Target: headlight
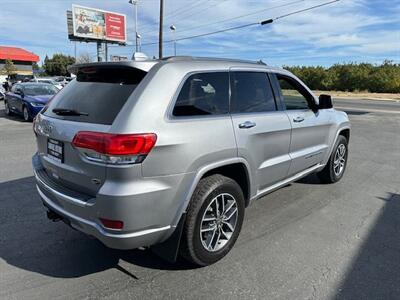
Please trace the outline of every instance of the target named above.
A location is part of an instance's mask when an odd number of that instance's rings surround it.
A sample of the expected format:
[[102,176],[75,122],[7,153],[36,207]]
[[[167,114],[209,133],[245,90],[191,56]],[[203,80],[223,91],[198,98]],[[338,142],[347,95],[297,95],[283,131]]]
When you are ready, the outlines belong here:
[[43,103],[35,102],[33,102],[29,103],[34,107],[42,107],[45,105]]

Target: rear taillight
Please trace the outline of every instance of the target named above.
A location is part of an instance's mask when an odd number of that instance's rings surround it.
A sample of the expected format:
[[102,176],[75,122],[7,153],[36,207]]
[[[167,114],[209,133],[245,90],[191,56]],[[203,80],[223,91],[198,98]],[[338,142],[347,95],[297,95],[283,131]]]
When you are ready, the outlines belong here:
[[141,163],[153,147],[156,141],[157,137],[154,133],[138,134],[114,134],[97,132],[81,131],[76,134],[72,142],[73,145],[86,155],[88,159],[96,161],[117,164],[122,164]]

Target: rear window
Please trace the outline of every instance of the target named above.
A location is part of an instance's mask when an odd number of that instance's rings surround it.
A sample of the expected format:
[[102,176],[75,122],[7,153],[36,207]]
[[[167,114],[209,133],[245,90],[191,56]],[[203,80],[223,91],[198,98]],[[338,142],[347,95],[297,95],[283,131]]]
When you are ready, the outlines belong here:
[[[87,67],[79,69],[76,79],[72,81],[56,95],[50,103],[49,107],[44,111],[44,115],[55,118],[73,121],[111,125],[127,100],[137,86],[147,73],[141,70],[128,67],[103,66],[101,67]],[[62,113],[56,114],[54,111],[67,110],[73,111],[80,114]]]
[[232,96],[231,101],[231,113],[248,113],[265,112],[276,111],[276,106],[274,96],[266,73],[256,72],[232,72],[231,81]]

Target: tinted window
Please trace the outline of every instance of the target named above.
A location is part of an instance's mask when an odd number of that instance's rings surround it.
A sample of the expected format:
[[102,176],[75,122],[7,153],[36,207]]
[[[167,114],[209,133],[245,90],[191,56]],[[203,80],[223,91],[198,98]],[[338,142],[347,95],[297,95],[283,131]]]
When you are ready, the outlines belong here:
[[231,103],[231,113],[238,113],[261,112],[276,111],[276,105],[268,77],[266,73],[256,72],[233,72],[231,75],[231,88],[232,92]]
[[[85,122],[103,124],[111,124],[125,103],[136,87],[145,76],[146,72],[136,69],[128,67],[86,67],[78,71],[76,79],[72,81],[54,97],[49,106],[43,114],[56,118],[81,122]],[[54,108],[74,110],[85,114],[79,116],[73,115],[58,115],[53,112]]]
[[207,115],[219,115],[228,113],[229,103],[229,76],[228,72],[217,72],[213,73],[202,73],[191,75],[185,82],[178,96],[173,112],[173,116],[184,116]]
[[305,109],[309,109],[309,105],[307,99],[310,101],[311,95],[302,87],[300,83],[289,77],[278,74],[276,74],[281,90],[282,95],[287,110]]

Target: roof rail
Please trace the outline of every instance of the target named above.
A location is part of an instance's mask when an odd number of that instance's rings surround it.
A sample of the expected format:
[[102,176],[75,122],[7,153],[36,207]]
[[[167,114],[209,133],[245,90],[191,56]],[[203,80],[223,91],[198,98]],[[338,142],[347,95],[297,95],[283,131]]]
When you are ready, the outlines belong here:
[[165,61],[176,61],[195,60],[199,60],[218,61],[225,61],[245,63],[256,64],[266,65],[266,63],[261,60],[257,61],[239,59],[227,58],[222,58],[204,57],[184,56],[168,56],[170,57],[165,57],[160,60]]
[[192,59],[193,61],[194,57],[190,56],[167,56],[169,57],[164,57],[160,60],[165,61],[179,61]]

